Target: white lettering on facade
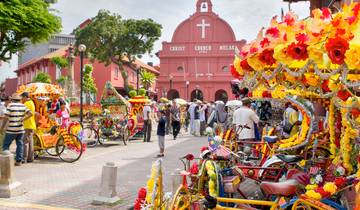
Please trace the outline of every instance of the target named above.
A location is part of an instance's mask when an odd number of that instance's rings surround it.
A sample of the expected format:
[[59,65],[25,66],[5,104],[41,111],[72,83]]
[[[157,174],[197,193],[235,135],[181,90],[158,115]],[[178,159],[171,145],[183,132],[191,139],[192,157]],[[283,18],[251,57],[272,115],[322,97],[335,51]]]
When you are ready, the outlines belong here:
[[195,51],[198,51],[200,53],[207,53],[207,51],[211,51],[212,49],[211,45],[195,45]]
[[185,51],[185,46],[171,46],[170,49],[170,51]]
[[233,45],[221,45],[220,47],[219,45],[219,50],[222,51],[226,51],[235,50],[235,46]]

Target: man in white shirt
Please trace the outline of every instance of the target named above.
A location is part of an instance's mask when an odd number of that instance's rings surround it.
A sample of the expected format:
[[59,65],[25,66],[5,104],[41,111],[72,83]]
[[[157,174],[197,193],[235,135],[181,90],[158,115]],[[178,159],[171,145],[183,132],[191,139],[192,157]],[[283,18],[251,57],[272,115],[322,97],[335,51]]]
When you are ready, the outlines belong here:
[[190,104],[188,111],[190,116],[190,134],[194,135],[195,133],[195,127],[194,112],[195,108],[197,105],[196,106],[196,101],[194,101],[194,102]]
[[150,102],[147,102],[145,106],[143,108],[143,113],[144,125],[143,129],[144,133],[144,142],[150,142],[151,140],[152,123],[151,116],[151,111]]
[[238,138],[239,140],[246,141],[253,141],[255,138],[255,133],[254,124],[258,124],[259,120],[259,118],[255,112],[250,108],[251,102],[252,101],[248,98],[244,98],[242,101],[243,105],[234,112],[233,117],[233,124],[236,128],[239,126],[247,126],[251,129],[244,128],[246,129],[239,129]]

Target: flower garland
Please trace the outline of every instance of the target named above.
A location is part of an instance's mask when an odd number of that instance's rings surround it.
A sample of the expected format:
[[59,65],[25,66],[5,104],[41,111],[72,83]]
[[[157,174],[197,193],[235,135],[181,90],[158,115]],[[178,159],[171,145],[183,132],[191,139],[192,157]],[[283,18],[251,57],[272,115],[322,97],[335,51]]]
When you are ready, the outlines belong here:
[[353,167],[351,163],[351,153],[353,148],[352,147],[351,139],[357,138],[358,134],[357,130],[353,129],[348,121],[347,122],[346,114],[348,110],[346,108],[342,108],[341,111],[342,116],[343,134],[340,143],[340,149],[342,157],[344,168],[350,173],[354,171]]
[[306,112],[302,111],[303,116],[304,116],[301,126],[301,131],[299,135],[295,135],[287,139],[279,141],[282,143],[279,146],[280,149],[289,148],[298,145],[304,142],[306,138],[309,128],[309,123],[310,119],[309,118],[306,114]]
[[341,188],[346,184],[346,178],[342,177],[337,177],[334,182],[327,182],[323,184],[325,185],[320,186],[317,184],[308,185],[305,187],[307,191],[305,192],[305,196],[312,199],[319,200],[329,197],[334,194]]
[[336,154],[337,147],[335,143],[335,139],[336,135],[335,130],[335,107],[334,102],[332,99],[329,106],[329,114],[328,123],[330,139],[330,147],[331,157],[332,159],[335,158]]
[[206,161],[205,165],[207,174],[208,174],[209,178],[208,184],[209,190],[209,195],[214,197],[218,197],[219,195],[218,180],[216,170],[213,162],[211,161]]

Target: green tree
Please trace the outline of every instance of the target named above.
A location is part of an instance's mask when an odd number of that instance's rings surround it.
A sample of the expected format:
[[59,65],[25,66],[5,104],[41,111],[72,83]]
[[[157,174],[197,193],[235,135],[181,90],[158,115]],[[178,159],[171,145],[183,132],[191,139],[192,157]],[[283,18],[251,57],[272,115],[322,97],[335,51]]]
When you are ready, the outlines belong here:
[[69,78],[65,76],[61,76],[60,78],[56,80],[56,83],[63,87],[64,88],[66,83],[68,79]]
[[151,53],[154,45],[154,42],[160,38],[162,26],[150,19],[142,20],[126,19],[128,20],[122,19],[120,15],[112,14],[108,11],[104,10],[100,10],[87,26],[81,29],[79,28],[75,30],[76,45],[85,44],[87,47],[87,54],[93,61],[95,59],[108,65],[114,63],[118,66],[124,81],[124,87],[127,93],[129,91],[128,84],[128,73],[124,67],[127,63],[133,71],[136,71],[137,66],[133,63],[137,55],[139,58],[142,54]]
[[49,74],[42,72],[38,73],[33,79],[33,83],[34,82],[49,83],[50,85],[51,81],[51,78]]
[[145,89],[149,89],[154,83],[156,79],[156,75],[148,71],[144,70],[143,69],[140,73],[140,80],[142,84]]
[[61,31],[61,19],[49,12],[50,6],[49,2],[42,0],[7,0],[5,1],[0,1],[0,61],[7,61],[11,60],[13,54],[23,50],[28,42],[37,43],[48,40],[53,34]]
[[86,95],[87,101],[92,101],[91,94],[96,94],[98,90],[97,89],[95,81],[93,76],[92,75],[93,69],[92,65],[88,65],[88,64],[84,66],[83,83],[83,90]]
[[67,59],[62,57],[57,57],[59,56],[51,58],[51,62],[56,65],[59,69],[62,69],[68,67],[69,64]]

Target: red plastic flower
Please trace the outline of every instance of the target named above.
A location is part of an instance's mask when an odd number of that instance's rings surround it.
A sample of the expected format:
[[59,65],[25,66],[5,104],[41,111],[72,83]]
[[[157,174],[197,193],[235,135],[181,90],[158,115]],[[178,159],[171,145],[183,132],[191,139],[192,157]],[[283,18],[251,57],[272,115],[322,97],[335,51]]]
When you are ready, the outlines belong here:
[[339,187],[343,187],[346,182],[346,178],[344,177],[338,177],[336,178],[335,179],[335,184],[339,189]]
[[259,56],[259,60],[264,63],[271,66],[272,65],[276,63],[276,61],[273,57],[274,51],[274,49],[266,49],[262,51]]
[[358,16],[360,9],[360,3],[356,3],[356,4],[353,9],[354,15],[354,16]]
[[257,52],[258,50],[259,49],[255,47],[251,47],[250,49],[250,53],[253,54]]
[[248,64],[247,59],[245,59],[241,61],[240,64],[241,68],[245,71],[251,71],[252,69],[250,65]]
[[351,25],[356,21],[357,17],[356,16],[352,16],[345,19],[348,21],[349,25]]
[[345,101],[352,95],[346,90],[339,90],[337,94],[337,97],[344,101]]
[[233,77],[235,78],[239,78],[240,76],[240,75],[237,71],[233,64],[231,64],[230,67],[230,71]]
[[270,43],[269,39],[265,38],[260,42],[261,47],[263,48],[269,45]]
[[349,44],[347,40],[337,37],[335,38],[330,38],[326,44],[325,47],[328,53],[329,58],[331,59],[332,63],[341,65],[342,64],[344,63],[345,53],[349,48]]
[[322,14],[321,19],[326,19],[331,18],[331,12],[329,8],[322,8]]
[[296,40],[299,42],[305,42],[309,40],[309,38],[306,34],[302,33],[298,33],[300,34],[296,34]]
[[319,193],[320,195],[321,193],[322,198],[325,198],[330,196],[331,194],[330,193],[325,191],[322,187],[318,187],[320,188],[315,189],[315,192]]
[[267,29],[265,34],[268,35],[270,35],[275,38],[278,38],[280,34],[279,33],[279,29],[275,27],[272,27]]
[[293,15],[289,14],[286,14],[284,18],[284,22],[289,26],[292,26],[295,22],[295,17],[294,19]]
[[329,85],[329,80],[324,80],[321,86],[321,87],[324,92],[330,92],[331,91],[328,85]]
[[287,36],[286,32],[283,36],[283,40],[286,41],[287,41]]
[[306,60],[308,58],[308,54],[307,49],[308,45],[302,42],[298,42],[300,43],[293,43],[288,46],[287,51],[288,55],[292,57],[293,59],[300,60]]

